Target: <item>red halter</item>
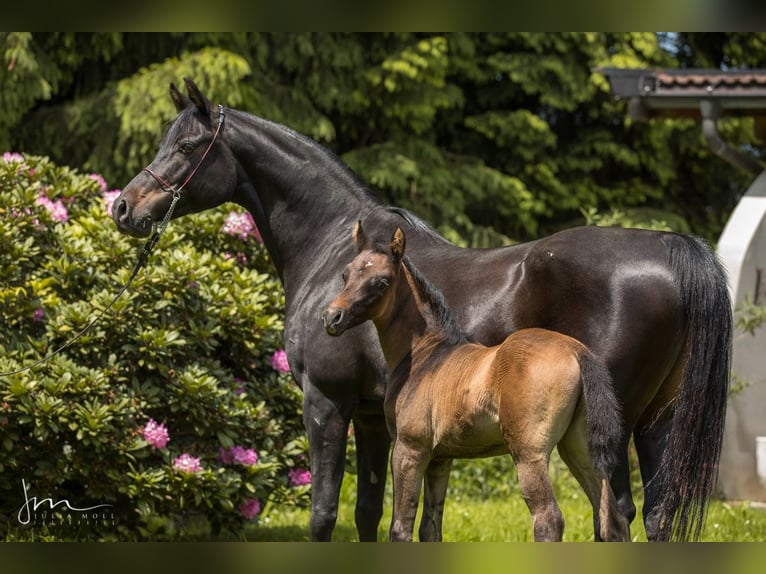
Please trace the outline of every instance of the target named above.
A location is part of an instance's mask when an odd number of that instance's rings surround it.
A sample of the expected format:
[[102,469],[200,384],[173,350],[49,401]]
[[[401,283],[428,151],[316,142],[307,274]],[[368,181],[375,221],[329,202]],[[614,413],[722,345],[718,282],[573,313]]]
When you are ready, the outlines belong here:
[[219,114],[218,125],[211,141],[197,164],[179,188],[175,188],[160,176],[153,171],[148,166],[142,169],[151,175],[160,185],[164,190],[173,194],[175,199],[194,176],[208,155],[218,137],[223,125],[225,117],[223,105],[219,105]]

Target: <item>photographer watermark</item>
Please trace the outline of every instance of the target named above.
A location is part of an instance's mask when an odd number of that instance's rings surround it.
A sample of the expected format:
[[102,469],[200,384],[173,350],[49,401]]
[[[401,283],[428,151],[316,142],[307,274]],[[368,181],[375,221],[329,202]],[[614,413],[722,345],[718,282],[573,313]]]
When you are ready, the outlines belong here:
[[113,506],[110,504],[101,504],[85,507],[78,507],[74,505],[67,499],[55,501],[50,497],[39,500],[36,496],[30,496],[30,485],[22,478],[21,482],[24,498],[24,503],[18,511],[17,518],[20,524],[24,526],[39,526],[68,525],[77,527],[102,525],[116,525],[117,521],[116,515],[107,509]]

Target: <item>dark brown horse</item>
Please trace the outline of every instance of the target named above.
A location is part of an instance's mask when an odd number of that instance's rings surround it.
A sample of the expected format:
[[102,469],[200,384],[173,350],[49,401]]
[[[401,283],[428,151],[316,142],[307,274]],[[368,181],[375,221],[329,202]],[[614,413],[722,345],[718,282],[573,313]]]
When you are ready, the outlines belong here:
[[556,501],[548,471],[550,455],[556,444],[592,504],[596,540],[630,541],[628,520],[618,511],[608,477],[614,469],[615,453],[621,431],[620,412],[607,367],[577,340],[554,331],[536,328],[521,329],[508,336],[501,344],[489,348],[469,341],[457,325],[440,292],[417,269],[405,255],[406,235],[398,226],[388,244],[370,242],[359,221],[352,234],[358,253],[344,271],[344,288],[322,315],[326,331],[336,337],[370,319],[375,325],[390,372],[384,403],[385,418],[393,440],[392,469],[394,504],[390,535],[391,541],[411,541],[423,477],[428,484],[429,508],[424,512],[420,530],[420,541],[441,541],[442,514],[452,458],[474,458],[510,453],[517,467],[519,487],[531,513],[535,541],[562,541],[564,520]]
[[[347,240],[348,228],[360,218],[370,235],[402,226],[413,250],[413,261],[443,292],[461,327],[474,340],[492,346],[523,327],[542,327],[565,333],[583,342],[608,365],[623,415],[617,468],[610,479],[621,510],[630,521],[636,515],[629,484],[628,443],[633,435],[644,485],[644,520],[649,540],[682,539],[698,535],[707,501],[715,485],[726,408],[732,323],[726,276],[710,248],[698,239],[680,234],[590,227],[574,228],[536,241],[500,249],[470,250],[452,245],[409,212],[382,205],[344,163],[324,147],[286,127],[234,109],[224,108],[225,120],[191,81],[186,80],[188,98],[172,86],[170,91],[179,113],[165,134],[150,170],[177,186],[197,167],[196,175],[188,181],[176,206],[175,217],[234,202],[251,211],[286,291],[285,346],[293,373],[304,394],[304,421],[309,441],[312,477],[311,537],[318,540],[331,539],[343,475],[348,425],[353,420],[357,444],[358,478],[356,521],[361,540],[375,540],[381,515],[390,442],[382,410],[388,370],[372,324],[336,339],[326,336],[319,316],[339,287],[340,260],[353,258],[353,248]],[[151,174],[142,171],[125,187],[112,208],[117,228],[136,237],[145,237],[168,210],[173,194]],[[199,162],[221,121],[225,121],[204,162]]]

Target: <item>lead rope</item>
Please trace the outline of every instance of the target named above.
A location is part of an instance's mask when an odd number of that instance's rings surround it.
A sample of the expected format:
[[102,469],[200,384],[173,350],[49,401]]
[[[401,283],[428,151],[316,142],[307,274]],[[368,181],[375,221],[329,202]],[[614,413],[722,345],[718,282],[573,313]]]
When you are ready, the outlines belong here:
[[210,152],[222,129],[225,118],[224,105],[219,105],[218,125],[211,140],[199,161],[190,174],[178,188],[173,187],[148,167],[143,170],[150,174],[160,185],[165,190],[172,193],[172,201],[163,219],[143,248],[127,282],[117,293],[107,306],[92,319],[87,325],[74,335],[71,339],[51,353],[28,366],[12,371],[0,373],[0,377],[12,376],[33,369],[49,360],[69,347],[85,334],[92,326],[102,318],[129,287],[142,267],[147,263],[149,256],[165,230],[171,218],[182,191],[196,173]]
[[97,314],[91,321],[64,344],[46,356],[25,367],[12,371],[0,373],[0,377],[12,376],[31,370],[48,361],[68,348],[78,340],[104,316],[129,287],[137,275],[141,268],[145,266],[152,251],[159,241],[161,236],[168,224],[175,209],[176,204],[180,198],[180,192],[174,192],[173,199],[169,208],[161,223],[144,246],[127,282],[120,289],[106,307]]

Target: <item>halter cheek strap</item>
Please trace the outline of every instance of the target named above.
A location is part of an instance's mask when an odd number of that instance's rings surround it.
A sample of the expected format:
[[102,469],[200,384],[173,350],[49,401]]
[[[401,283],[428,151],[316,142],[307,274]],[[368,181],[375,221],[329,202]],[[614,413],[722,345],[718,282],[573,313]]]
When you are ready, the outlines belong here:
[[163,190],[173,194],[175,200],[176,196],[180,197],[180,193],[194,176],[208,155],[219,135],[224,123],[225,117],[224,109],[223,105],[219,105],[218,125],[212,139],[208,145],[198,163],[179,187],[175,188],[168,182],[148,167],[142,169],[148,173],[159,183]]
[[225,117],[224,109],[223,105],[219,105],[219,110],[218,125],[211,140],[199,161],[188,176],[178,188],[174,187],[164,179],[153,171],[147,166],[143,170],[151,175],[160,185],[162,189],[172,194],[172,201],[162,221],[145,245],[144,250],[140,256],[139,264],[137,268],[143,265],[153,249],[158,242],[161,235],[164,231],[170,220],[177,204],[181,196],[181,192],[197,172],[211,150],[220,133],[224,123]]

